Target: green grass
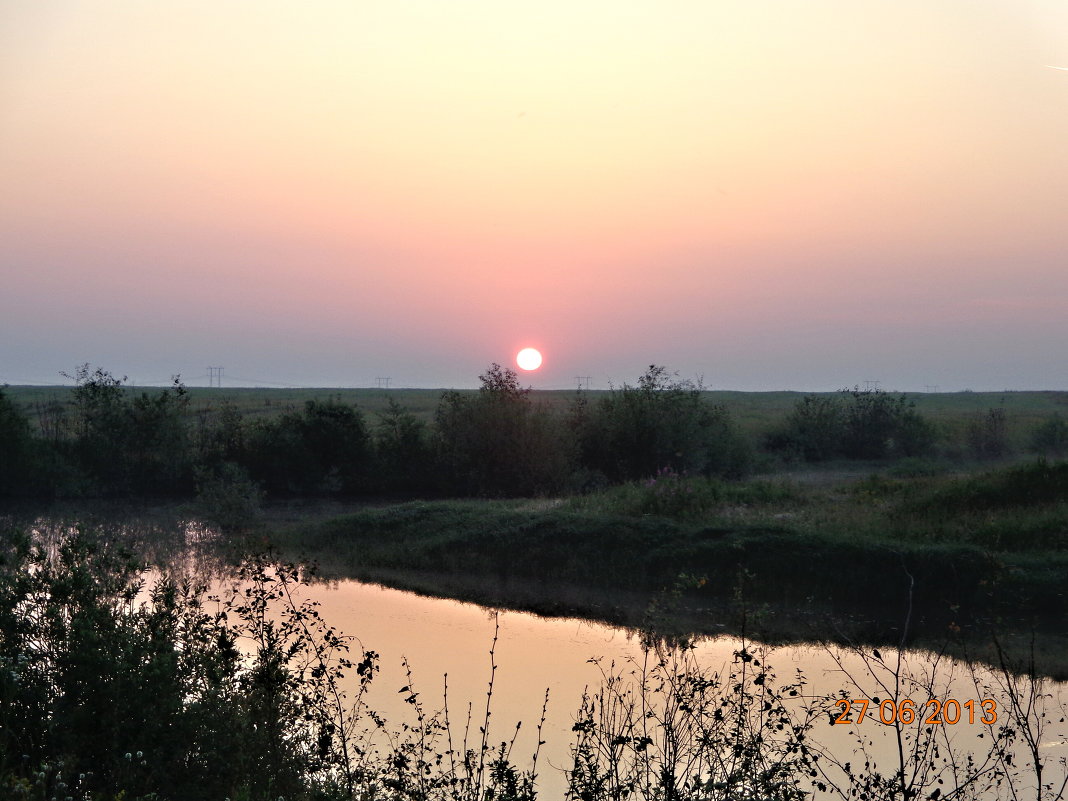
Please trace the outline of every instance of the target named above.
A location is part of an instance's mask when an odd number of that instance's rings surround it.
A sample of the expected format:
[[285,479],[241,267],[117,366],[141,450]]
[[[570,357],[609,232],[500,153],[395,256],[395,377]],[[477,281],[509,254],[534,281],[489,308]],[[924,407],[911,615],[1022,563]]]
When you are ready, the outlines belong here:
[[[523,607],[554,612],[556,600],[578,586],[588,594],[632,593],[650,603],[667,591],[685,598],[679,613],[736,602],[867,619],[885,631],[900,623],[911,600],[917,623],[929,631],[1006,619],[1059,631],[1068,610],[1064,589],[1068,584],[1068,518],[1057,490],[1018,494],[1008,503],[1003,487],[1030,486],[1030,477],[1050,472],[1052,485],[1068,472],[1068,467],[1037,464],[974,477],[898,478],[875,476],[861,481],[813,487],[781,482],[756,481],[738,484],[670,476],[653,483],[630,484],[590,495],[558,500],[417,502],[363,510],[327,521],[291,527],[272,536],[285,550],[326,556],[337,573],[512,606],[521,586]],[[936,514],[940,498],[968,497],[971,491],[1007,504],[996,514],[966,506]]]
[[[281,389],[269,388],[194,388],[188,388],[193,409],[215,408],[226,400],[251,417],[273,416],[287,410],[302,408],[305,401],[335,398],[357,406],[369,414],[385,410],[391,398],[423,420],[432,419],[443,389],[308,388]],[[918,411],[936,423],[956,428],[963,425],[976,414],[997,407],[1004,407],[1014,427],[1026,427],[1057,413],[1068,413],[1068,392],[1043,391],[1039,392],[1005,392],[909,393],[908,398],[915,403]],[[788,415],[796,403],[807,394],[832,395],[836,393],[768,392],[744,392],[717,390],[704,393],[710,401],[725,407],[745,432],[761,434]],[[33,386],[9,386],[6,393],[29,414],[35,417],[40,406],[54,400],[64,404],[70,402],[71,387]],[[562,410],[575,398],[573,390],[533,390],[533,399]],[[159,388],[133,387],[132,392],[156,392]],[[594,400],[607,392],[595,390],[587,394]]]
[[[845,633],[875,642],[897,642],[909,607],[915,642],[941,643],[955,631],[982,638],[992,627],[1008,633],[1038,630],[1048,643],[1063,638],[1068,609],[1068,463],[1035,462],[966,475],[908,470],[903,477],[875,472],[864,478],[804,484],[782,479],[734,483],[670,475],[566,499],[416,502],[370,509],[274,531],[271,538],[286,551],[327,559],[329,572],[426,592],[545,613],[590,616],[618,624],[669,632],[749,631],[773,640],[830,639]],[[1050,671],[1068,670],[1068,661],[1051,656]]]

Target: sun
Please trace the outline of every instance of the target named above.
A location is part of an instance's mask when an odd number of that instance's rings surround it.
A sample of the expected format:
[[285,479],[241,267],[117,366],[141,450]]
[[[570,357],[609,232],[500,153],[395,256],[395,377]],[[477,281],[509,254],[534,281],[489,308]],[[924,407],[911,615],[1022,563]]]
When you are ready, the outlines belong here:
[[531,371],[538,369],[542,363],[542,354],[535,348],[528,347],[519,351],[516,357],[516,363],[522,370]]

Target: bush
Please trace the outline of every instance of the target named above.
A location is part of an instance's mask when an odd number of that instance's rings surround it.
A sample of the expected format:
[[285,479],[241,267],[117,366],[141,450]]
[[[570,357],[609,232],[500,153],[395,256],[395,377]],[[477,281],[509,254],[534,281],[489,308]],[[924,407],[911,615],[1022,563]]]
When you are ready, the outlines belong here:
[[968,423],[966,431],[966,440],[969,452],[974,459],[996,459],[1008,455],[1011,451],[1008,438],[1007,416],[1004,408],[996,407],[978,415]]
[[806,461],[820,461],[832,459],[842,452],[845,427],[845,417],[843,405],[839,397],[831,396],[807,396],[797,403],[787,419],[784,433],[778,436],[778,445],[794,451]]
[[[352,668],[362,691],[376,670],[376,655],[366,651],[358,662],[348,658],[348,642],[324,624],[313,604],[292,600],[301,576],[295,568],[258,557],[247,562],[212,614],[205,607],[205,588],[170,576],[162,577],[140,603],[142,566],[120,547],[82,530],[55,543],[34,543],[22,535],[9,535],[0,574],[0,761],[0,793],[10,798],[22,787],[37,797],[164,799],[241,797],[303,799],[352,796],[359,759],[343,749],[353,743],[338,682]],[[240,640],[251,644],[247,657],[237,647]]]
[[217,411],[209,408],[198,411],[195,439],[198,465],[204,468],[213,468],[224,462],[242,463],[246,456],[246,443],[248,428],[239,409],[232,402],[224,401]]
[[466,395],[453,391],[443,395],[436,414],[437,453],[446,489],[463,494],[502,496],[532,495],[556,492],[566,485],[572,473],[573,461],[564,426],[546,408],[532,404],[528,390],[520,387],[516,373],[495,363],[480,378],[482,384],[477,395]]
[[223,462],[214,469],[200,468],[196,469],[196,503],[199,513],[209,521],[225,531],[234,531],[253,526],[259,521],[264,491],[248,475],[242,467],[231,462]]
[[287,413],[275,421],[261,422],[249,431],[246,438],[245,465],[253,479],[262,482],[269,493],[294,494],[354,494],[366,490],[371,450],[371,442],[362,414],[353,406],[332,399],[325,402],[307,401],[301,413]]
[[391,492],[417,493],[433,487],[435,463],[432,449],[425,424],[390,398],[386,412],[380,414],[374,438],[374,448],[376,468],[376,483],[380,489]]
[[1068,454],[1068,423],[1059,414],[1055,414],[1042,423],[1035,426],[1031,433],[1030,442],[1030,451],[1048,456],[1064,457]]
[[76,409],[73,450],[76,461],[87,476],[94,491],[108,495],[149,494],[181,494],[192,488],[192,457],[186,422],[188,399],[186,391],[179,378],[175,377],[171,388],[153,396],[146,393],[131,397],[124,388],[125,377],[119,380],[100,368],[91,371],[87,363],[77,368],[74,377],[76,385],[72,393]]
[[29,421],[0,388],[0,498],[20,496],[33,493],[39,489],[39,449],[33,438]]
[[773,434],[768,441],[770,447],[791,452],[808,461],[821,461],[840,457],[859,460],[874,460],[924,456],[932,449],[935,437],[933,428],[915,409],[905,395],[895,396],[879,390],[861,390],[856,387],[852,390],[842,390],[835,396],[818,395],[805,397],[795,405],[782,430]]
[[572,417],[585,467],[603,472],[613,482],[648,478],[664,468],[680,473],[740,477],[747,472],[751,458],[748,446],[735,429],[726,410],[708,403],[702,396],[703,389],[699,382],[671,379],[664,367],[652,365],[633,388],[625,384],[591,406],[581,397],[573,408]]

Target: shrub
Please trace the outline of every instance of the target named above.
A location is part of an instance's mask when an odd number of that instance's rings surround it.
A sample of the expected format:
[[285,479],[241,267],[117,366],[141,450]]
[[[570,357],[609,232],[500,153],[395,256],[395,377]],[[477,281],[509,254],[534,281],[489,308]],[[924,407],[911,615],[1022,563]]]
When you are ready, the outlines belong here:
[[208,521],[217,525],[225,531],[233,531],[253,526],[259,521],[264,491],[248,475],[242,467],[231,462],[223,462],[213,469],[200,467],[196,471],[196,499],[198,510]]
[[1068,423],[1058,413],[1033,428],[1030,439],[1030,451],[1044,455],[1062,457],[1068,455]]
[[32,436],[30,422],[0,388],[0,498],[27,494],[38,488],[35,486],[38,472],[38,447]]
[[647,478],[665,467],[680,473],[739,477],[748,470],[751,455],[748,446],[738,433],[725,409],[708,403],[702,396],[701,382],[673,379],[662,366],[652,365],[633,388],[625,384],[590,406],[581,398],[573,409],[572,417],[585,466],[602,472],[614,482]]
[[362,415],[357,408],[333,399],[323,402],[309,400],[301,413],[286,413],[277,420],[259,423],[247,433],[246,466],[251,476],[262,483],[269,493],[354,494],[365,490],[371,452],[370,437]]
[[72,393],[76,409],[73,454],[96,491],[108,495],[145,494],[175,494],[189,491],[192,481],[192,457],[186,427],[187,393],[179,378],[175,377],[171,388],[153,396],[146,393],[131,397],[123,386],[126,378],[118,379],[99,367],[91,371],[88,364],[83,364],[73,375],[76,385]]
[[768,445],[779,450],[791,451],[807,461],[822,461],[838,457],[865,460],[923,456],[932,450],[935,437],[933,428],[915,409],[905,395],[895,396],[879,390],[861,390],[857,386],[852,390],[842,390],[835,396],[820,395],[806,396],[795,405],[782,430],[773,434]]
[[573,461],[564,426],[546,408],[532,403],[528,389],[521,389],[516,373],[495,363],[480,378],[482,384],[477,395],[448,392],[443,395],[436,414],[437,453],[446,488],[459,493],[496,496],[537,494],[554,492],[565,486],[572,472]]
[[1008,438],[1007,416],[1004,408],[996,407],[978,415],[968,423],[966,431],[966,438],[968,449],[972,457],[978,459],[994,459],[1003,457],[1011,453]]
[[425,424],[390,397],[386,412],[380,413],[374,439],[377,484],[381,489],[392,492],[420,492],[433,486],[434,457]]
[[246,441],[248,428],[240,411],[232,402],[224,401],[217,410],[209,408],[200,410],[197,414],[197,425],[195,439],[198,464],[203,467],[212,468],[224,462],[242,462],[246,456]]
[[900,456],[913,457],[922,455],[929,450],[933,440],[933,433],[929,426],[915,410],[914,405],[905,395],[894,396],[879,390],[861,390],[855,388],[851,391],[843,391],[846,401],[845,429],[843,443],[843,453],[849,459],[881,459]]
[[782,444],[798,453],[805,461],[821,461],[830,459],[840,454],[845,432],[845,412],[839,397],[818,395],[805,397],[797,403],[787,419],[784,433],[781,437]]

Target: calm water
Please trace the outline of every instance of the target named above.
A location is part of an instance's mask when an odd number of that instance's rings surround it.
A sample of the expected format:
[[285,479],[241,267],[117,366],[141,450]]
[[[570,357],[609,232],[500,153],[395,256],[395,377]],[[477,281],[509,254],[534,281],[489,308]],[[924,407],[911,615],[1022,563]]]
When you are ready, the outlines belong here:
[[[381,654],[381,673],[376,679],[371,703],[392,721],[405,719],[411,711],[397,690],[408,684],[403,658],[412,666],[416,689],[429,711],[443,707],[443,684],[447,674],[450,713],[454,723],[465,716],[468,702],[473,705],[475,719],[480,722],[491,672],[489,649],[497,631],[491,742],[509,738],[518,720],[524,722],[513,755],[521,762],[535,750],[535,730],[547,688],[550,696],[539,766],[540,785],[546,798],[561,797],[565,785],[562,770],[570,766],[571,729],[584,690],[599,686],[603,678],[595,659],[624,666],[645,659],[640,640],[619,629],[575,619],[547,619],[512,611],[491,612],[476,605],[426,597],[351,581],[309,586],[309,595],[321,603],[322,615],[340,630],[357,635],[363,646]],[[880,658],[819,646],[793,646],[768,650],[765,658],[782,682],[791,680],[799,669],[806,678],[808,695],[821,696],[844,690],[850,698],[886,696],[892,673],[898,654],[883,651]],[[995,698],[1000,712],[1007,701],[997,690],[977,690],[975,683],[997,685],[994,675],[928,652],[903,653],[905,672],[916,681],[962,703],[970,699]],[[874,707],[861,725],[831,726],[829,717],[822,720],[813,736],[847,760],[863,735],[885,772],[893,769],[896,752],[891,727],[879,723]],[[936,734],[956,753],[977,752],[989,741],[990,732],[980,723],[968,724],[966,711],[961,723],[941,726]],[[701,667],[728,674],[742,644],[737,639],[724,637],[698,643],[693,651]],[[1068,728],[1060,722],[1042,733],[1041,752],[1053,770],[1068,754]],[[1068,685],[1047,683],[1043,703],[1055,721],[1060,721],[1068,708]],[[900,697],[911,697],[920,708],[928,698],[926,689],[905,687]]]

